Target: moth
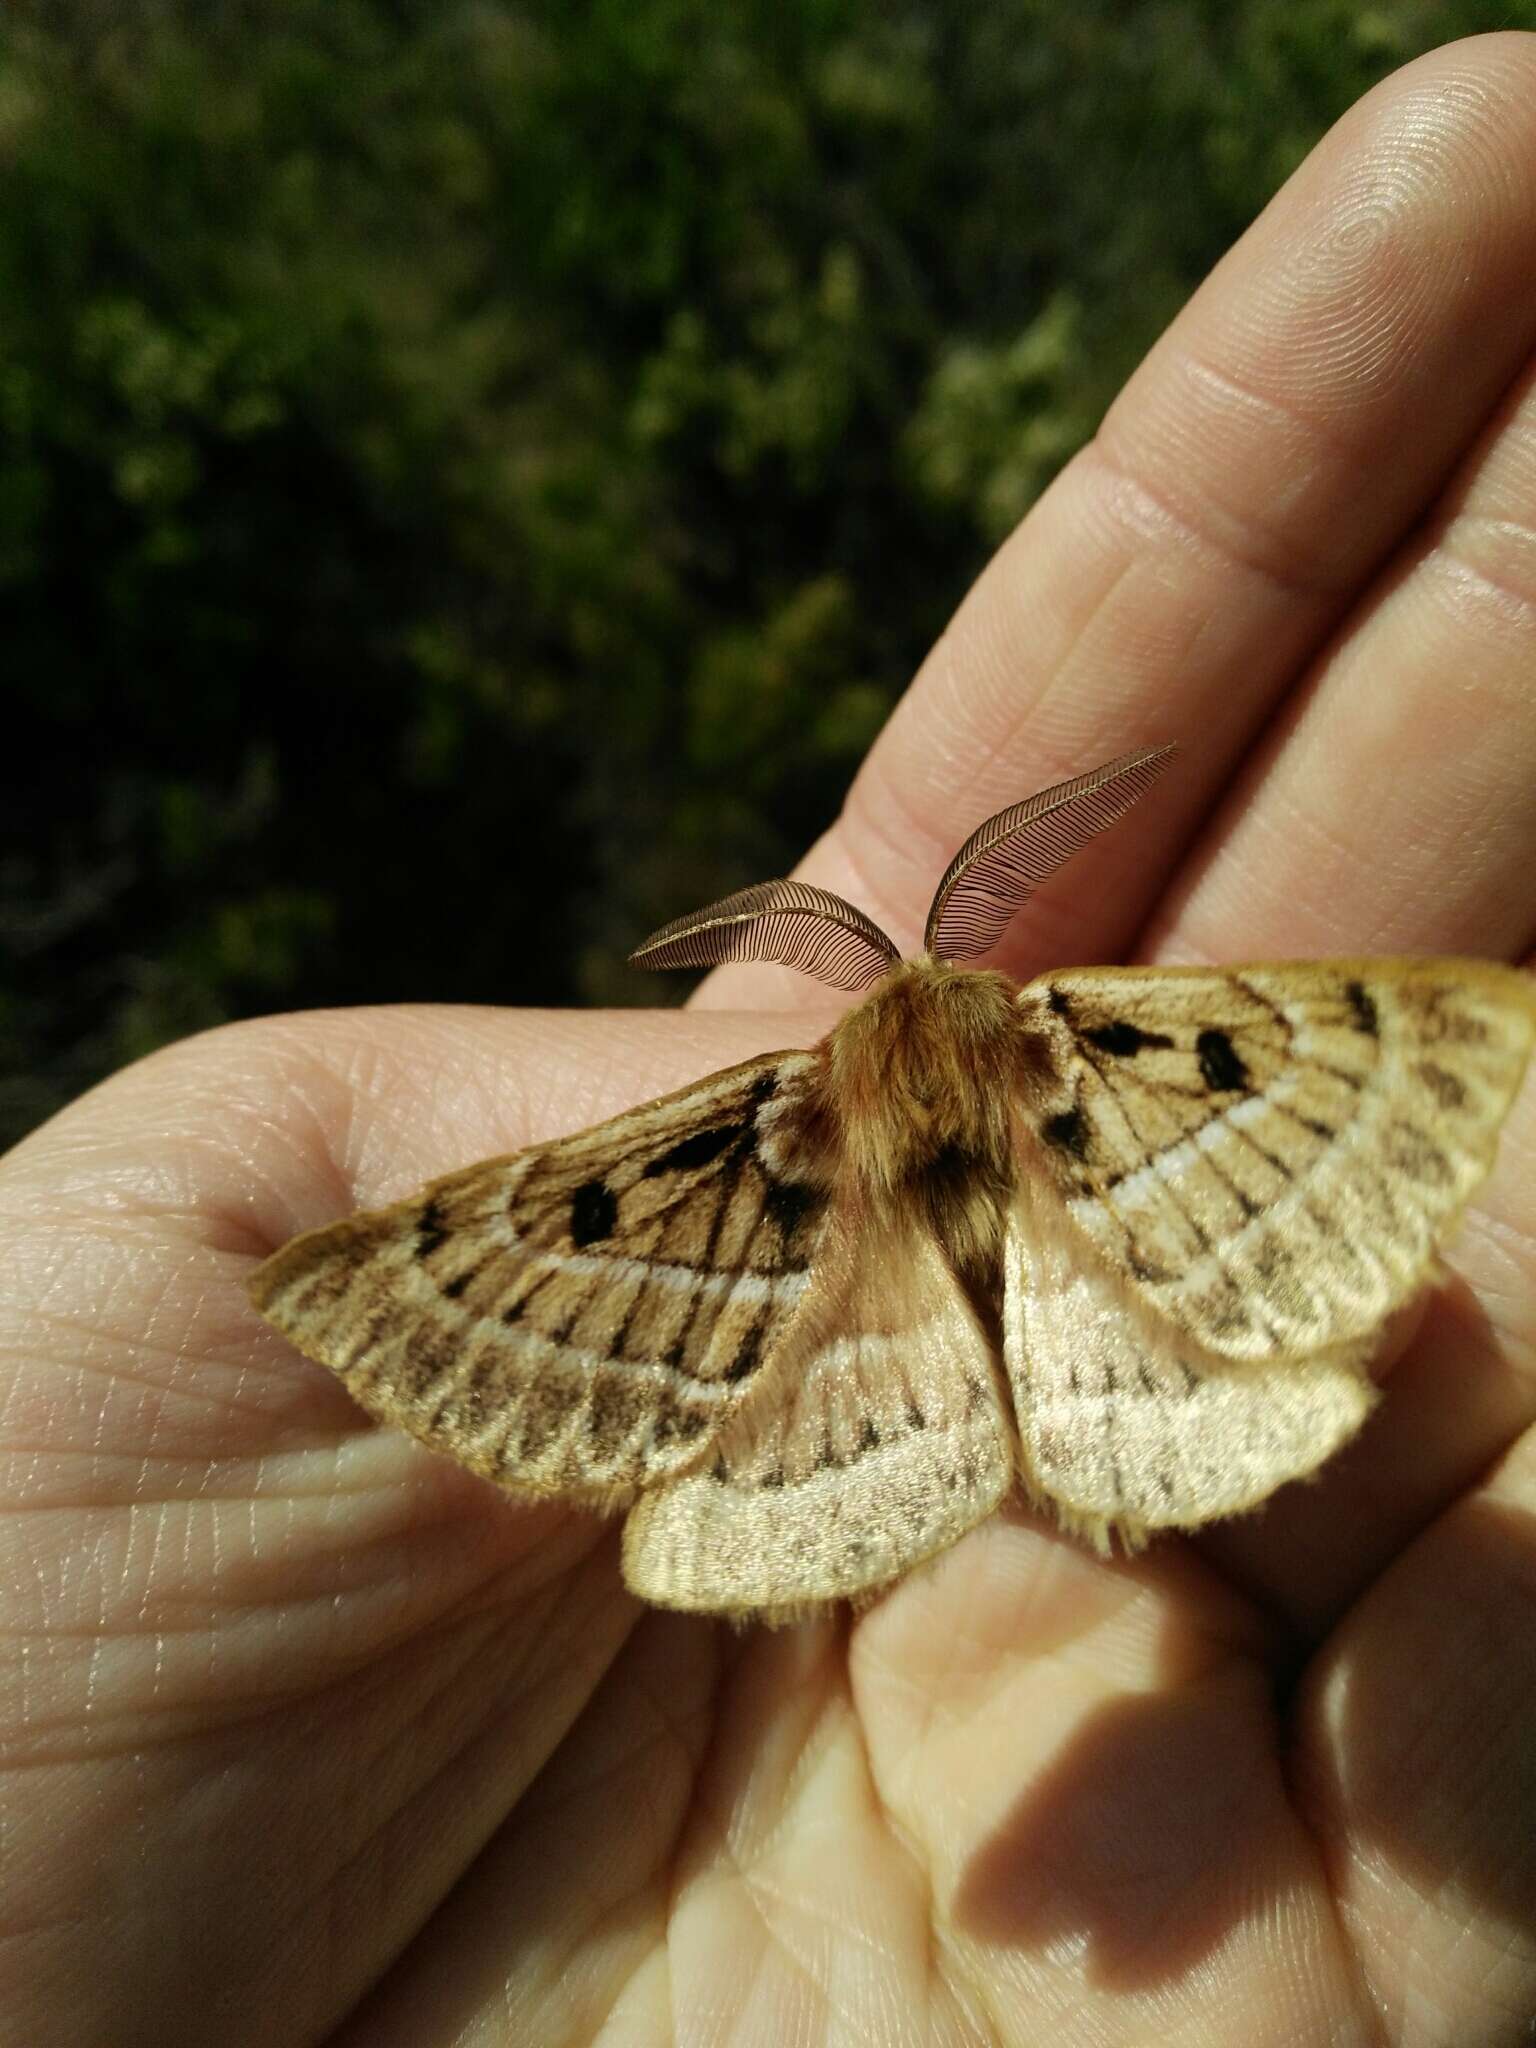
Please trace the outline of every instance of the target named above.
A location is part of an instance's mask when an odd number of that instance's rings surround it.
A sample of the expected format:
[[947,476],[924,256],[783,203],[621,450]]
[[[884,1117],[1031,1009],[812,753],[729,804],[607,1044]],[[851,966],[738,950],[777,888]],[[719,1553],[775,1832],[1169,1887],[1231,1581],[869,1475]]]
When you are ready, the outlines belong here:
[[973,832],[938,884],[920,956],[906,960],[866,915],[827,891],[788,879],[749,888],[657,932],[632,958],[653,967],[778,960],[863,997],[818,1045],[756,1057],[579,1134],[449,1173],[408,1199],[296,1238],[253,1274],[254,1305],[305,1354],[335,1371],[362,1407],[518,1496],[550,1496],[625,1515],[622,1571],[635,1594],[663,1607],[778,1620],[839,1598],[866,1599],[985,1519],[1015,1489],[1101,1549],[1242,1512],[1319,1466],[1359,1429],[1375,1398],[1367,1367],[1385,1318],[1423,1285],[1455,1217],[1487,1170],[1536,1032],[1532,983],[1511,968],[1467,959],[1352,960],[1228,967],[1071,968],[1027,983],[977,967],[1032,889],[1146,791],[1173,749],[1134,751],[1000,813]]

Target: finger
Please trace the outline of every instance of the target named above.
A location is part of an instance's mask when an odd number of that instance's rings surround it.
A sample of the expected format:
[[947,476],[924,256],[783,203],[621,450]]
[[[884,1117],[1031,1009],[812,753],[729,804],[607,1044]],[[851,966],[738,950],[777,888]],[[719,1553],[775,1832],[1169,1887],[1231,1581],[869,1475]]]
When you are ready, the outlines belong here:
[[[325,1371],[307,1366],[247,1308],[241,1283],[252,1261],[300,1231],[403,1195],[432,1175],[583,1126],[784,1041],[782,1019],[633,1012],[576,1014],[401,1006],[260,1020],[195,1038],[128,1069],[60,1114],[7,1156],[0,1173],[8,1227],[0,1236],[0,1298],[20,1305],[41,1299],[40,1276],[53,1276],[69,1309],[89,1321],[105,1303],[108,1318],[82,1334],[54,1310],[55,1337],[39,1321],[7,1420],[20,1429],[46,1426],[55,1445],[100,1443],[119,1415],[129,1437],[148,1428],[190,1455],[228,1455],[247,1426],[253,1448],[357,1411]],[[821,1022],[800,1016],[790,1042],[810,1043]],[[163,1409],[147,1414],[141,1391],[150,1384]]]
[[1272,2043],[1333,2039],[1358,2009],[1351,1968],[1329,1906],[1321,1863],[1294,1811],[1276,1752],[1271,1674],[1259,1625],[1175,1549],[1112,1565],[1011,1518],[999,1518],[901,1588],[857,1625],[851,1669],[875,1784],[900,1837],[926,1870],[944,1965],[981,1999],[999,2041],[1050,2039],[1040,2015],[1070,2013],[1072,2037],[1128,2045],[1166,2036]]
[[614,1541],[591,1516],[520,1507],[392,1430],[374,1430],[330,1379],[259,1323],[240,1284],[254,1257],[295,1229],[403,1191],[422,1176],[566,1127],[764,1047],[764,1019],[525,1018],[480,1011],[375,1011],[245,1025],[176,1047],[115,1078],[39,1131],[0,1166],[0,1355],[7,1363],[0,1413],[0,1642],[0,1736],[13,1760],[1,1905],[25,1953],[17,1982],[72,1987],[73,2038],[204,2038],[208,2012],[263,2012],[295,2038],[321,2038],[432,1912],[572,1723],[635,1621],[635,1604],[620,1590]]
[[[283,1236],[349,1210],[389,1202],[443,1171],[586,1127],[759,1053],[812,1045],[837,1014],[822,990],[820,1007],[787,1018],[751,1013],[696,1015],[671,1011],[576,1012],[409,1005],[281,1017],[205,1039],[216,1077],[255,1057],[258,1113],[281,1125],[264,1152],[259,1233]],[[238,1040],[241,1032],[260,1034],[254,1054]]]
[[[8,1361],[0,1413],[0,1465],[10,1504],[68,1519],[86,1513],[97,1555],[91,1571],[51,1581],[7,1580],[78,1647],[48,1672],[68,1694],[88,1653],[92,1625],[138,1634],[133,1673],[165,1691],[185,1664],[184,1707],[231,1698],[244,1680],[281,1690],[280,1669],[295,1688],[399,1638],[495,1572],[548,1580],[592,1550],[598,1524],[542,1509],[511,1513],[503,1496],[392,1430],[375,1430],[330,1373],[302,1358],[249,1308],[242,1284],[254,1261],[297,1231],[405,1192],[424,1177],[596,1118],[764,1048],[765,1020],[377,1009],[240,1025],[175,1047],[122,1073],[40,1129],[0,1165],[0,1352]],[[274,1606],[295,1605],[275,1663],[258,1629],[236,1632],[205,1668],[191,1625],[171,1650],[153,1632],[205,1601],[210,1631],[226,1606],[245,1613],[264,1590]],[[158,1514],[176,1539],[146,1552],[142,1533]]]
[[[1184,739],[1187,757],[1139,811],[1079,857],[1065,886],[1047,891],[1019,917],[1001,960],[1014,972],[1117,954],[1152,905],[1184,843],[1295,676],[1433,496],[1531,350],[1536,316],[1528,282],[1536,252],[1536,37],[1503,34],[1448,46],[1395,74],[1342,119],[1188,305],[1114,405],[1096,441],[1071,464],[984,571],[873,749],[839,820],[801,872],[858,902],[905,947],[916,943],[932,889],[955,848],[980,818],[1023,795],[1143,742]],[[702,1002],[802,1000],[801,977],[744,967],[713,976]]]
[[[714,1695],[733,1639],[698,1619],[652,1613],[635,1629],[571,1732],[517,1808],[434,1916],[430,1938],[414,1942],[332,2041],[331,2048],[422,2048],[422,2043],[558,2043],[611,2039],[614,2020],[653,2008],[656,1979],[678,1969],[675,1935],[680,1890],[676,1860],[702,1760],[712,1749]],[[764,1712],[767,1741],[783,1740],[784,1711],[801,1712],[798,1698]],[[670,2031],[660,2012],[633,2039],[661,2039]]]
[[1304,1697],[1298,1783],[1338,1887],[1341,1918],[1358,1956],[1380,2023],[1396,2038],[1428,2042],[1515,2041],[1526,2037],[1536,2002],[1536,1577],[1536,1437],[1526,1434],[1491,1479],[1427,1530],[1341,1627]]
[[[85,1514],[97,1563],[55,1587],[25,1574],[12,1582],[38,1605],[37,1626],[64,1629],[75,1649],[48,1671],[68,1699],[97,1628],[119,1627],[136,1639],[120,1702],[140,1683],[179,1693],[188,1714],[237,1694],[241,1683],[299,1690],[432,1620],[491,1575],[536,1587],[576,1567],[599,1539],[599,1523],[550,1508],[520,1507],[394,1430],[376,1430],[331,1374],[301,1357],[248,1306],[243,1283],[254,1261],[296,1232],[407,1190],[422,1178],[616,1109],[764,1047],[762,1019],[516,1016],[477,1010],[382,1009],[244,1025],[180,1045],[118,1076],[36,1133],[0,1167],[0,1354],[10,1360],[0,1411],[0,1468],[10,1501],[77,1531]],[[221,1634],[217,1665],[199,1660],[200,1633],[189,1626],[170,1650],[154,1634],[203,1601],[209,1633],[262,1599],[291,1614],[277,1659],[259,1628]],[[176,1538],[145,1551],[143,1532],[159,1518]],[[26,1518],[0,1533],[22,1541]]]
[[1523,374],[1435,507],[1357,609],[1348,632],[1270,733],[1218,819],[1178,875],[1143,945],[1149,957],[1208,960],[1415,951],[1518,956],[1536,937],[1536,691],[1536,364]]

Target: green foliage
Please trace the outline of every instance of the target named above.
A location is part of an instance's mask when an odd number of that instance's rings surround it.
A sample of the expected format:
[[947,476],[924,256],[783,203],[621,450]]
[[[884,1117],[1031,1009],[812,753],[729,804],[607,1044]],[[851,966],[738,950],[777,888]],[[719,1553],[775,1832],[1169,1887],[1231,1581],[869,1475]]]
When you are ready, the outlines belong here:
[[130,9],[101,3],[13,16],[0,49],[0,588],[10,720],[0,861],[0,1130],[11,1136],[111,1067],[181,1032],[265,1008],[390,999],[665,1001],[621,966],[626,946],[681,908],[784,867],[829,817],[872,734],[985,554],[1080,443],[1155,332],[1331,120],[1375,79],[1427,45],[1484,26],[1536,24],[1536,7],[1329,0],[997,0],[963,9],[942,0],[524,0],[144,0]]

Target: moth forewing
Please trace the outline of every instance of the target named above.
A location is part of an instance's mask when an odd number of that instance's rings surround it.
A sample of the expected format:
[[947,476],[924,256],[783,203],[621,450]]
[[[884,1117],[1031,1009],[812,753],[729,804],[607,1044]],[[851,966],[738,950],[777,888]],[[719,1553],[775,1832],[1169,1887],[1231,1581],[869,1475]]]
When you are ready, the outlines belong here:
[[795,1052],[754,1059],[582,1134],[443,1177],[407,1201],[297,1239],[257,1270],[250,1285],[255,1305],[305,1353],[336,1371],[363,1406],[510,1490],[612,1505],[698,1461],[789,1328],[805,1297],[830,1193],[811,1055]]
[[1371,1336],[1420,1286],[1473,1188],[1483,1178],[1531,1049],[1536,1006],[1527,976],[1484,962],[1363,960],[1206,969],[1071,970],[1046,977],[1021,992],[1020,1011],[1055,1044],[1056,1087],[1037,1113],[1031,1132],[1035,1170],[1053,1184],[1087,1248],[1175,1327],[1230,1358],[1305,1357]]

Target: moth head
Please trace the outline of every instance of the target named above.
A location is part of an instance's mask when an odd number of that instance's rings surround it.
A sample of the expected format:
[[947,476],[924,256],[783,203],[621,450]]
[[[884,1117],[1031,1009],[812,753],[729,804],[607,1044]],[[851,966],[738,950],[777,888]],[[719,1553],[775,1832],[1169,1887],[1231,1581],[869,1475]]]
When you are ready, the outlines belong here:
[[[991,950],[1034,889],[1099,832],[1122,816],[1151,785],[1176,750],[1169,744],[1130,752],[999,812],[977,828],[960,848],[942,878],[926,920],[924,954],[945,963],[972,960]],[[901,959],[896,945],[865,914],[828,890],[787,878],[754,885],[663,926],[630,955],[631,964],[655,968],[696,967],[735,961],[766,961],[799,969],[836,988],[861,994]]]

